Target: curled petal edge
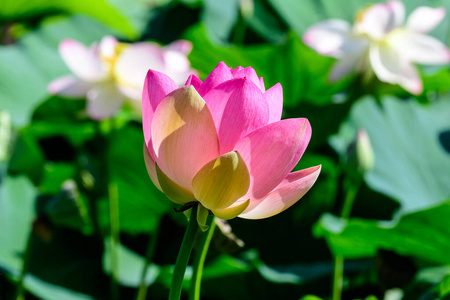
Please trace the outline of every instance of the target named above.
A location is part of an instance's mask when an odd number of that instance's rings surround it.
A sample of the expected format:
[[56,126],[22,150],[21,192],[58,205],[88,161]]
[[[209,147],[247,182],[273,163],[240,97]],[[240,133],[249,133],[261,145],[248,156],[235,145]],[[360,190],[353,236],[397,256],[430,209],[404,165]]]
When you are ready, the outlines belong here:
[[150,154],[148,149],[145,143],[144,142],[143,148],[143,152],[145,164],[148,173],[150,178],[155,186],[162,192],[164,192],[163,191],[159,183],[156,170],[156,165]]
[[232,219],[236,217],[246,210],[247,208],[250,204],[250,199],[249,199],[244,202],[240,203],[236,205],[233,205],[227,208],[223,209],[219,209],[211,210],[213,214],[217,217],[221,219],[227,220]]
[[251,204],[246,211],[238,216],[245,219],[261,219],[270,217],[280,213],[293,205],[305,195],[314,184],[321,171],[321,165],[291,173],[272,191],[263,198],[254,200],[252,200]]

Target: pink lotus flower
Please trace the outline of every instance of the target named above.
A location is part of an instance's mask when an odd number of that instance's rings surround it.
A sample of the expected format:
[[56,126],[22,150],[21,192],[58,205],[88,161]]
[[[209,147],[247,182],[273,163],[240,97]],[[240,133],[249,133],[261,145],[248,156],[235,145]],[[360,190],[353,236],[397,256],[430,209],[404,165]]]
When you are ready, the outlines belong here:
[[253,69],[239,67],[233,70],[221,62],[202,83],[194,74],[189,77],[184,87],[179,88],[170,77],[150,69],[145,80],[143,99],[143,129],[145,138],[144,155],[148,172],[153,182],[172,201],[179,204],[194,202],[200,202],[197,219],[205,218],[209,210],[221,219],[230,219],[238,216],[242,218],[255,219],[270,217],[283,211],[295,203],[312,187],[320,172],[321,165],[290,173],[304,153],[311,136],[311,126],[305,118],[280,120],[282,111],[282,88],[280,83],[265,91],[263,79],[258,77]]
[[68,39],[61,42],[59,46],[59,51],[64,61],[73,74],[61,77],[51,82],[48,87],[49,93],[71,98],[87,98],[87,112],[92,119],[101,119],[109,117],[119,110],[124,102],[129,99],[136,102],[141,100],[145,75],[149,68],[169,74],[177,84],[182,85],[186,77],[194,72],[190,67],[187,55],[191,50],[192,46],[189,41],[176,41],[164,48],[153,42],[143,42],[131,44],[121,43],[111,36],[105,36],[99,44],[94,43],[91,47],[87,47],[77,41]]
[[445,16],[445,10],[441,8],[419,7],[412,12],[404,26],[405,10],[402,2],[393,0],[385,3],[380,3],[370,6],[358,14],[353,29],[346,21],[335,19],[326,20],[309,28],[303,37],[304,42],[321,54],[339,59],[331,71],[330,80],[335,81],[355,70],[362,73],[373,72],[382,81],[394,84],[398,84],[408,91],[414,94],[421,94],[423,90],[422,81],[413,62],[428,65],[444,64],[450,62],[450,53],[448,48],[438,40],[425,34],[437,26]]

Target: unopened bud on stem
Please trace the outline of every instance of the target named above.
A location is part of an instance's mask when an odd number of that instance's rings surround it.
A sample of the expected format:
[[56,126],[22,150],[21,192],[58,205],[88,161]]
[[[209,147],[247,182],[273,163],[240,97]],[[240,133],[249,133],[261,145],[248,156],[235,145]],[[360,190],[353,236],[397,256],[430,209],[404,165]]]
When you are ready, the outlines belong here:
[[349,145],[347,155],[349,164],[351,164],[355,166],[358,172],[363,173],[367,172],[373,169],[375,160],[374,155],[369,137],[367,133],[364,129],[359,129],[353,142]]

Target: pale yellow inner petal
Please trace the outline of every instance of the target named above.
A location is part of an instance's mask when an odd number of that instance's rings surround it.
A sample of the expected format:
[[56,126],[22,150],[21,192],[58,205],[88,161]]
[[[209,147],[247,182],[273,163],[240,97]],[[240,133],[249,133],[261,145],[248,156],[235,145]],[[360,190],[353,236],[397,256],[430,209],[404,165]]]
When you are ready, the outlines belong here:
[[168,198],[172,201],[178,204],[187,204],[185,203],[196,201],[196,200],[190,192],[185,189],[174,182],[160,170],[157,164],[156,166],[156,170],[158,181],[163,191]]
[[239,215],[246,210],[250,203],[250,198],[246,201],[241,203],[241,204],[229,207],[224,209],[212,210],[212,213],[217,217],[226,220],[232,219],[238,216]]
[[232,151],[212,160],[203,166],[195,176],[192,182],[192,186],[195,198],[204,206],[210,210],[217,209],[223,209],[229,207],[237,200],[247,193],[250,183],[250,176],[246,165],[240,154],[236,151]]

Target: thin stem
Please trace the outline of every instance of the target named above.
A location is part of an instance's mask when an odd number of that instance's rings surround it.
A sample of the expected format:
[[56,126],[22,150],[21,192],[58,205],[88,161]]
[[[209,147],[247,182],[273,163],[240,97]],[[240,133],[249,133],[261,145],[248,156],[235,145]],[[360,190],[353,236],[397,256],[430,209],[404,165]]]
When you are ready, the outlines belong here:
[[208,250],[216,225],[215,220],[215,215],[210,216],[207,224],[209,227],[207,231],[202,233],[198,246],[196,250],[196,255],[194,259],[193,266],[194,270],[193,275],[191,280],[191,284],[189,292],[189,300],[200,300],[200,294],[201,280],[203,269],[204,264]]
[[119,300],[118,275],[118,248],[120,243],[119,210],[118,189],[116,184],[111,181],[108,185],[109,200],[110,212],[110,218],[111,240],[111,265],[112,269],[111,282],[111,291],[112,299]]
[[349,219],[353,205],[357,192],[359,188],[360,184],[359,182],[349,182],[346,196],[344,202],[341,214],[341,218],[345,219]]
[[339,256],[335,256],[334,263],[334,274],[333,279],[334,277],[333,284],[333,300],[341,300],[343,285],[343,278],[344,260],[343,256],[337,255]]
[[[118,254],[118,250],[120,243],[120,229],[119,206],[119,197],[117,184],[114,180],[114,177],[110,175],[108,163],[104,163],[102,167],[103,176],[106,180],[110,211],[110,224],[111,246],[111,274],[110,283],[111,299],[116,300],[120,299],[118,280],[119,259]],[[106,139],[107,150],[109,155],[111,151],[111,141],[115,136],[115,134],[117,129],[115,117],[108,120],[109,126],[109,131],[105,137]],[[98,127],[100,133],[102,128]]]
[[160,218],[157,226],[155,231],[153,239],[149,241],[147,248],[146,254],[146,258],[143,269],[142,270],[140,284],[138,292],[136,299],[139,300],[145,300],[146,298],[148,287],[145,280],[146,278],[148,268],[151,262],[153,261],[153,257],[155,252],[157,242],[159,237],[161,222],[162,222],[162,218]]
[[169,296],[169,300],[179,300],[181,295],[182,285],[185,272],[192,249],[197,231],[198,227],[196,218],[197,212],[197,206],[194,206],[192,209],[191,215],[183,240],[177,259],[172,280],[170,292]]
[[[344,272],[344,257],[338,254],[335,258],[334,263],[333,286],[333,295],[332,300],[340,300],[342,295]],[[342,210],[341,215],[342,218],[347,220],[350,216],[354,201],[358,190],[360,185],[360,181],[356,182],[348,180],[347,183],[347,191]]]
[[[93,155],[97,156],[99,154],[85,149],[85,152],[81,154],[78,158],[79,176],[81,190],[86,193],[88,199],[89,211],[89,215],[92,221],[93,229],[94,236],[97,238],[99,243],[103,246],[103,238],[100,226],[98,219],[98,215],[97,202],[100,198],[99,193],[99,183],[102,183],[103,181],[98,181],[90,171],[88,171],[89,167],[88,166],[90,162],[90,156]],[[95,140],[96,140],[103,144],[107,144],[107,142],[102,134],[99,122],[95,122]],[[95,165],[94,168],[100,167],[98,170],[100,174],[99,178],[105,178],[107,172],[103,170],[105,169],[103,159],[102,162],[102,166]],[[95,149],[100,149],[96,147]]]
[[23,285],[25,277],[28,271],[29,263],[29,258],[30,258],[33,246],[33,240],[34,236],[33,232],[30,232],[29,235],[27,242],[23,259],[23,262],[21,271],[19,279],[16,285],[16,295],[15,299],[18,300],[24,300],[25,298],[25,290]]

